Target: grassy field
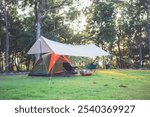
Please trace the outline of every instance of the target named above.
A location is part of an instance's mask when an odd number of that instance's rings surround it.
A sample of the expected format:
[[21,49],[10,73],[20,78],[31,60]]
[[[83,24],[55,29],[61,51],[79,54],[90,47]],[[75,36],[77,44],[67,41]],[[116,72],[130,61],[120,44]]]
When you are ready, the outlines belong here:
[[85,77],[80,76],[70,77],[60,77],[52,78],[51,84],[49,84],[49,82],[48,77],[30,77],[26,75],[4,76],[0,76],[0,99],[22,99],[29,99],[34,100],[38,99],[51,100],[55,99],[70,100],[88,100],[107,100],[105,99],[112,100],[110,99],[117,100],[130,100],[128,99],[135,100],[143,99],[145,100],[149,99],[150,101],[150,70],[99,70],[91,76]]

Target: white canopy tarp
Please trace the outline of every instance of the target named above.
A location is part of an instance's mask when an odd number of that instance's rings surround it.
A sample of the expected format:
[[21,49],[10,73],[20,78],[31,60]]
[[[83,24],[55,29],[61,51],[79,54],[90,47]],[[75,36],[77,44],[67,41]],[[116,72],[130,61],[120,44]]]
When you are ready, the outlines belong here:
[[88,57],[101,56],[105,56],[110,55],[109,53],[105,51],[93,44],[85,45],[77,45],[63,44],[55,41],[49,40],[42,36],[34,43],[34,44],[30,49],[28,52],[28,54],[46,53],[53,53],[61,55],[77,56]]

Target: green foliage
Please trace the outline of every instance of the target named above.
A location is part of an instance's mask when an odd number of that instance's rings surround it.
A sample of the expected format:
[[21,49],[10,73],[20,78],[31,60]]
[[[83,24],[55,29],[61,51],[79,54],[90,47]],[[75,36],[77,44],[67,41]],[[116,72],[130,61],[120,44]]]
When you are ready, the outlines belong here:
[[[95,10],[93,10],[93,15],[90,17],[89,22],[90,26],[89,24],[88,28],[91,33],[92,38],[95,38],[96,43],[98,43],[99,45],[99,43],[103,44],[103,42],[110,42],[114,41],[115,37],[115,23],[113,18],[114,12],[114,3],[105,1],[94,0],[93,4],[94,5],[90,8]],[[89,14],[91,14],[90,11]]]
[[[45,12],[49,11],[46,16],[41,22],[41,35],[42,35],[52,40],[70,44],[81,44],[94,43],[99,46],[108,51],[113,55],[113,62],[118,63],[119,59],[122,59],[122,63],[124,68],[128,68],[132,66],[135,68],[139,68],[139,63],[140,55],[142,58],[142,66],[149,68],[149,54],[148,56],[150,46],[148,44],[148,24],[150,21],[150,0],[130,0],[126,1],[110,0],[92,0],[92,5],[81,10],[78,5],[80,1],[76,0],[66,0],[66,3],[60,7],[59,6],[55,9],[56,6],[62,3],[63,0],[45,0],[45,5],[41,15],[44,15]],[[21,66],[27,66],[31,68],[33,61],[26,53],[35,41],[36,35],[36,23],[37,13],[40,7],[42,0],[37,1],[35,0],[7,0],[8,12],[8,30],[10,41],[10,64],[14,64],[16,58],[19,59]],[[5,32],[4,9],[1,1],[0,3],[2,7],[0,9],[0,48],[0,70],[3,71],[5,64],[5,57],[4,59],[5,51]],[[70,24],[75,20],[83,13],[87,18],[87,22],[86,29],[80,32],[75,33],[74,28],[70,29]],[[142,50],[142,54],[138,51],[141,49]],[[119,66],[116,63],[115,67]],[[13,69],[10,71],[14,71]],[[117,16],[120,15],[120,17]]]

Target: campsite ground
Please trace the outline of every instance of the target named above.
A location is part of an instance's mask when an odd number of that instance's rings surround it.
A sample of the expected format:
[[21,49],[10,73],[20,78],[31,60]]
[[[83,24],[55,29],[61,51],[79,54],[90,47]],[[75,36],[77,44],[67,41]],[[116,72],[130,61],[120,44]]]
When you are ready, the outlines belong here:
[[104,100],[109,99],[107,100],[116,99],[126,100],[132,99],[130,100],[145,99],[150,99],[150,70],[99,70],[91,76],[84,77],[80,76],[70,77],[61,77],[53,78],[51,84],[49,85],[48,77],[30,77],[26,75],[3,76],[0,76],[0,99],[5,99],[3,100],[10,99],[29,99],[33,100],[38,99],[61,99],[66,100],[75,99],[88,100],[86,99],[93,100],[91,99],[98,100]]

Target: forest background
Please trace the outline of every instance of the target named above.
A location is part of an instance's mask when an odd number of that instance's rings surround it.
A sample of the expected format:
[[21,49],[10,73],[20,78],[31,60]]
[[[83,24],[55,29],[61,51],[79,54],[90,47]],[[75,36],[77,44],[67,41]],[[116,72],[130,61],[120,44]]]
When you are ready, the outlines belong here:
[[[35,62],[39,59],[39,55],[34,56],[32,55],[27,55],[27,52],[36,40],[42,35],[49,39],[60,42],[70,44],[82,44],[95,43],[96,45],[109,52],[112,56],[101,58],[100,56],[99,60],[105,59],[105,64],[109,64],[112,68],[116,68],[149,69],[150,67],[150,0],[1,0],[0,3],[0,68],[0,72],[19,71],[29,71],[32,67]],[[91,59],[83,58],[78,58],[70,57],[74,63],[78,64],[83,66],[91,62]]]

